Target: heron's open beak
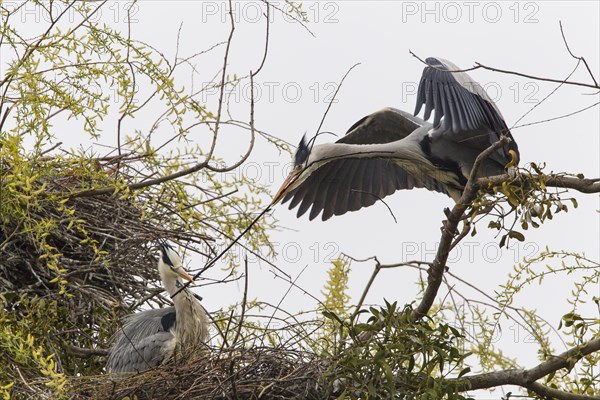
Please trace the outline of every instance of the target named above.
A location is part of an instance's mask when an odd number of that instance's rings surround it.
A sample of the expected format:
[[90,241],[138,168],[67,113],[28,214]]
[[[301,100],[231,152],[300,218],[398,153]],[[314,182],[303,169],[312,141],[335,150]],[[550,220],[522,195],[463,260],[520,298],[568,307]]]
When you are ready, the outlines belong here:
[[291,190],[294,186],[293,184],[300,175],[301,171],[294,171],[289,174],[276,194],[273,199],[270,205],[271,206],[275,205],[282,200],[289,190]]
[[192,283],[193,284],[195,283],[193,278],[182,268],[178,268],[176,271],[176,273],[182,277],[184,279]]

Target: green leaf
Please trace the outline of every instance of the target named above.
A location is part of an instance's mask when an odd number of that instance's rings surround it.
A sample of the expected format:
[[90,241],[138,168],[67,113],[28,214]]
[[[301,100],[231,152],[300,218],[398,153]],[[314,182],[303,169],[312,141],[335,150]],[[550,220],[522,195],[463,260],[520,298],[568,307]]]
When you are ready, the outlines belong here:
[[501,238],[500,243],[499,241],[499,246],[500,248],[504,247],[505,243],[506,243],[507,235],[503,235]]
[[523,242],[525,239],[524,235],[521,233],[517,231],[510,231],[509,230],[508,235],[510,238],[518,239],[516,240]]
[[465,367],[467,368],[462,369],[458,375],[458,378],[460,378],[471,371],[471,368],[469,367]]

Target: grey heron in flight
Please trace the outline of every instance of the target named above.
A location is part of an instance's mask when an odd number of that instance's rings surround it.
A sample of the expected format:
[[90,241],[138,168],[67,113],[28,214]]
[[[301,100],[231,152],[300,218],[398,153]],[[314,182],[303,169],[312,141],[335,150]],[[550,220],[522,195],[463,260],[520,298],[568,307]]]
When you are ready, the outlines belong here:
[[124,372],[139,372],[161,364],[170,359],[175,352],[188,351],[199,347],[208,341],[208,328],[209,324],[207,314],[193,293],[186,288],[173,296],[183,285],[181,278],[189,281],[193,281],[192,277],[183,269],[181,259],[177,252],[165,241],[160,241],[161,254],[158,261],[158,270],[166,291],[172,296],[174,306],[140,312],[129,317],[122,328],[117,333],[108,354],[107,371],[111,373]]
[[[373,205],[377,201],[401,189],[424,188],[446,194],[455,201],[459,200],[477,156],[504,135],[510,138],[509,142],[482,162],[477,172],[478,177],[503,174],[508,163],[517,164],[519,159],[518,148],[498,108],[480,85],[464,72],[451,72],[460,70],[451,62],[438,58],[427,58],[419,85],[414,116],[406,112],[392,108],[385,108],[363,118],[350,127],[345,136],[334,143],[313,145],[314,138],[307,143],[303,137],[295,154],[293,169],[273,199],[272,204],[290,201],[289,210],[299,205],[297,218],[306,213],[311,208],[308,219],[312,220],[322,212],[322,220]],[[424,120],[416,117],[424,104]],[[433,123],[426,122],[431,115],[434,110]]]

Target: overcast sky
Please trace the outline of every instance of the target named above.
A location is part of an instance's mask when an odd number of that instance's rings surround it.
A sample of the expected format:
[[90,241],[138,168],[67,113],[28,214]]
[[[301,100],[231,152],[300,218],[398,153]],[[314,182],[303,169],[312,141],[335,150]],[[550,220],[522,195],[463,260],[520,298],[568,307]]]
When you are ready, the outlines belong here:
[[[472,67],[476,61],[490,66],[558,79],[566,78],[577,62],[567,54],[558,26],[561,20],[573,53],[585,57],[598,78],[599,60],[599,10],[597,2],[403,2],[325,1],[316,3],[304,2],[312,34],[280,13],[272,12],[267,62],[256,80],[256,126],[295,145],[304,133],[313,134],[341,77],[354,63],[361,63],[347,78],[322,128],[341,135],[358,119],[383,107],[392,106],[413,112],[415,104],[415,93],[423,65],[409,54],[410,49],[421,57],[442,56],[462,67]],[[285,229],[271,235],[280,253],[274,262],[295,278],[305,269],[296,283],[318,297],[326,278],[327,262],[342,252],[358,258],[374,256],[387,263],[419,259],[432,261],[439,238],[444,207],[452,206],[450,198],[424,190],[399,192],[385,199],[399,222],[395,223],[385,206],[380,204],[324,222],[299,219],[282,205],[273,212]],[[599,238],[598,197],[573,193],[581,206],[526,234],[526,241],[500,251],[495,231],[486,229],[487,219],[478,225],[479,235],[465,239],[449,260],[450,270],[490,293],[505,281],[514,264],[544,248],[582,252],[597,260]],[[548,171],[566,171],[599,177],[599,112],[597,107],[572,117],[514,129],[513,134],[520,147],[522,166],[529,162],[546,163]],[[141,3],[135,35],[162,49],[172,49],[179,23],[183,22],[180,54],[193,53],[226,39],[229,25],[226,2],[169,2],[169,13],[165,13],[166,2]],[[488,90],[511,127],[555,88],[555,84],[479,70],[470,74]],[[257,68],[263,55],[265,23],[258,3],[234,3],[236,28],[230,55],[230,70],[242,76]],[[562,277],[545,281],[541,290],[536,287],[518,297],[514,305],[535,309],[557,327],[560,316],[568,311],[567,299],[572,289]],[[573,112],[599,101],[593,91],[579,87],[563,87],[517,124],[527,124]],[[415,270],[383,271],[371,290],[366,302],[381,305],[384,298],[402,304],[413,301],[418,292]],[[276,190],[289,170],[289,155],[279,154],[260,140],[252,159],[241,171]],[[267,265],[252,263],[250,275],[251,295],[277,304],[289,287],[284,282],[273,280]],[[537,347],[512,323],[504,323],[501,340],[508,353],[527,365],[535,364]],[[203,289],[204,305],[213,310],[240,299],[242,291],[235,285]],[[244,152],[247,142],[240,131],[232,131],[231,140],[221,137],[218,154],[232,162]],[[353,263],[349,288],[353,301],[357,301],[373,268],[373,263]],[[248,120],[249,82],[245,81],[229,95],[232,109],[238,119]],[[282,305],[290,311],[314,309],[315,302],[298,290],[292,290]],[[196,65],[202,72],[194,80],[197,86],[222,64],[222,48]],[[586,70],[580,67],[571,79],[590,83]],[[206,94],[209,104],[217,102],[217,92]],[[331,136],[321,136],[322,142],[336,140]],[[477,296],[459,285],[469,296]]]
[[[342,76],[354,63],[360,63],[345,80],[322,128],[341,135],[358,119],[381,108],[390,106],[413,112],[415,104],[415,93],[423,65],[409,54],[410,49],[422,58],[433,56],[445,57],[464,69],[477,63],[560,80],[568,76],[577,62],[567,52],[558,26],[561,20],[573,53],[585,57],[597,79],[599,75],[599,5],[598,1],[462,2],[323,1],[303,3],[310,30],[272,10],[267,61],[256,79],[256,127],[296,145],[305,132],[313,135]],[[319,298],[329,262],[343,252],[357,258],[376,256],[385,264],[416,259],[433,261],[444,209],[453,206],[450,197],[420,189],[396,193],[385,200],[398,220],[396,224],[385,206],[380,204],[324,222],[298,218],[283,205],[273,211],[283,229],[271,235],[280,254],[272,261],[295,278],[304,270],[296,283]],[[486,228],[488,219],[478,223],[478,236],[466,238],[449,259],[450,270],[490,293],[504,283],[514,264],[548,246],[552,250],[571,250],[598,260],[599,231],[598,196],[572,193],[581,207],[558,215],[539,229],[526,232],[526,241],[499,251],[495,232]],[[154,46],[173,59],[178,28],[182,24],[179,53],[180,58],[198,52],[227,39],[229,24],[226,2],[176,1],[148,1],[138,3],[133,13],[132,36]],[[531,162],[546,163],[548,171],[563,171],[599,177],[599,106],[565,119],[516,128],[512,131],[521,151],[521,165]],[[510,127],[558,85],[481,70],[470,72],[496,102]],[[236,28],[230,52],[230,72],[241,76],[257,68],[262,58],[265,34],[264,5],[252,2],[234,2]],[[536,287],[518,297],[514,305],[533,308],[557,326],[560,316],[568,311],[567,299],[572,289],[563,278],[547,279],[541,290]],[[242,172],[271,187],[273,195],[289,171],[290,155],[276,151],[262,139],[257,142],[254,154]],[[418,294],[417,273],[407,268],[382,272],[370,292],[366,303],[383,305],[383,298],[403,304],[413,301]],[[592,89],[564,86],[516,125],[540,121],[576,111],[599,101]],[[268,265],[252,262],[250,270],[250,295],[276,304],[289,289],[285,281],[273,280]],[[529,343],[525,334],[506,322],[501,339],[510,354],[526,365],[535,364],[537,345]],[[175,76],[182,85],[198,87],[212,79],[222,64],[223,45],[195,62],[198,73]],[[241,300],[242,291],[238,283],[202,288],[205,308],[215,310]],[[246,131],[223,128],[216,154],[233,163],[244,152],[248,143]],[[230,96],[231,111],[237,119],[249,121],[249,83],[246,79]],[[353,263],[350,284],[351,299],[356,302],[373,268],[373,263]],[[281,306],[291,311],[315,309],[315,301],[293,288]],[[113,26],[124,27],[126,2],[118,2],[104,9],[104,16]],[[575,81],[592,82],[583,66],[570,78]],[[207,92],[204,99],[210,105],[217,104],[217,92]],[[320,142],[334,141],[336,137],[323,135]],[[212,277],[224,276],[219,270],[210,271]],[[284,2],[274,2],[285,9]]]

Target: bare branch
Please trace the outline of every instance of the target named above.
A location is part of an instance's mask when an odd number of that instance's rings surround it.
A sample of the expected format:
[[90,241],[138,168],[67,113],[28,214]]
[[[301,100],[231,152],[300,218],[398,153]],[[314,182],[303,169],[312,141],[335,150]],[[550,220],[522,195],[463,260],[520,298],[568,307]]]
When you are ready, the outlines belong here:
[[[453,72],[468,72],[473,71],[479,69],[483,69],[505,74],[514,75],[531,79],[541,81],[551,82],[569,85],[586,87],[594,89],[600,89],[600,87],[597,83],[593,84],[589,84],[581,82],[569,81],[565,80],[542,77],[526,74],[520,72],[508,70],[501,69],[493,67],[487,66],[478,62],[475,62],[475,66],[470,68],[455,70],[450,71]],[[420,61],[424,64],[436,69],[440,69],[430,65],[428,63],[411,51],[409,49],[409,53]]]
[[571,50],[568,44],[566,39],[561,21],[559,21],[560,31],[565,45],[567,49],[567,50],[571,56],[579,61],[583,62],[587,69],[589,73],[591,78],[596,86],[598,86],[598,83],[593,74],[587,62],[584,57],[575,56]]
[[576,86],[580,86],[595,89],[600,89],[600,86],[597,84],[589,84],[581,82],[568,81],[557,79],[536,76],[522,73],[514,71],[500,69],[498,68],[487,66],[476,61],[476,67],[472,68],[475,69],[480,68],[488,70],[505,74],[514,75],[531,79],[542,81],[558,83]]

